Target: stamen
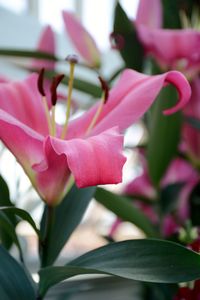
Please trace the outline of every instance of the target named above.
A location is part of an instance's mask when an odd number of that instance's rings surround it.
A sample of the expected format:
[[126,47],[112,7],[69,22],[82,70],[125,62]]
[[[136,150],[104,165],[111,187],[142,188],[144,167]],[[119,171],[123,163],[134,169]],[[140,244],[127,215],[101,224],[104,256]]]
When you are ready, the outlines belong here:
[[64,77],[64,74],[60,74],[56,76],[55,76],[52,81],[50,88],[51,95],[52,109],[51,108],[52,116],[52,136],[55,136],[56,134],[56,130],[55,113],[55,106],[57,102],[57,88],[60,83]]
[[40,93],[42,97],[42,101],[46,117],[49,131],[50,134],[52,132],[52,128],[51,119],[48,106],[46,97],[44,89],[44,74],[45,70],[46,69],[42,68],[39,73],[37,84],[38,88],[38,90]]
[[56,76],[53,79],[50,87],[51,97],[52,106],[55,106],[57,102],[57,88],[60,83],[64,77],[64,74],[60,74]]
[[102,98],[98,108],[88,128],[87,127],[86,135],[88,135],[95,125],[102,111],[104,104],[107,102],[109,94],[109,88],[107,83],[103,78],[99,76],[98,78],[99,78],[103,92]]
[[38,89],[41,95],[44,96],[45,96],[44,85],[44,73],[45,69],[43,68],[42,68],[39,73],[37,84]]
[[70,115],[71,102],[73,86],[74,78],[74,73],[75,65],[78,61],[78,57],[75,55],[70,55],[65,59],[69,62],[70,66],[70,70],[68,86],[68,92],[67,103],[66,116],[65,123],[63,127],[63,129],[61,135],[61,139],[64,139],[67,133],[68,124]]

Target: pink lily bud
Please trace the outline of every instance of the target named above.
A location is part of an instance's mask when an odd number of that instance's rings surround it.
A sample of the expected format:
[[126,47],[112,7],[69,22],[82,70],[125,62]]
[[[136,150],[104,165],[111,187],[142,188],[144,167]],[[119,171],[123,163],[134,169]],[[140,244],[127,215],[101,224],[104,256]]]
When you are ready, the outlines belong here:
[[65,28],[73,44],[79,53],[89,66],[98,68],[100,66],[101,56],[100,52],[93,38],[92,37],[75,17],[72,13],[65,11],[63,11],[63,17]]
[[[51,27],[49,25],[45,27],[41,34],[37,48],[38,51],[46,52],[47,53],[55,55],[55,38],[54,33]],[[51,70],[55,68],[55,62],[53,61],[47,60],[35,59],[32,61],[31,68],[38,69],[44,68],[47,69]]]

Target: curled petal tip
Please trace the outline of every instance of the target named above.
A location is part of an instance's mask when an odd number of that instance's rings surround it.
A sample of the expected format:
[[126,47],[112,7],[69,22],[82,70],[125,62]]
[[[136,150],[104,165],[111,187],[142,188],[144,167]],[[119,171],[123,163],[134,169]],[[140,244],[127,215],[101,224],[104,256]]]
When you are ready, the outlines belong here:
[[191,88],[189,83],[182,73],[181,73],[177,71],[172,71],[168,72],[166,77],[165,80],[168,84],[169,83],[173,84],[176,88],[178,92],[179,98],[177,104],[171,108],[164,110],[163,113],[165,115],[169,115],[174,113],[180,110],[186,105],[189,100],[191,96]]

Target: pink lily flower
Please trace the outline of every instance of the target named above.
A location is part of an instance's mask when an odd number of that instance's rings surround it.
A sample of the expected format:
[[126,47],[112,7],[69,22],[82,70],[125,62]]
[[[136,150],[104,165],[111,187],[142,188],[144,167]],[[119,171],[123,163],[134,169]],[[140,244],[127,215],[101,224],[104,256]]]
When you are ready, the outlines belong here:
[[[200,43],[200,31],[193,29],[183,29],[177,30],[165,29],[161,29],[160,26],[162,17],[161,2],[157,1],[154,3],[153,10],[149,9],[149,14],[146,12],[150,5],[148,0],[142,0],[139,7],[136,19],[136,24],[139,37],[147,53],[153,56],[164,70],[171,69],[176,69],[182,71],[189,77],[193,77],[197,74],[200,69],[200,55],[199,51]],[[149,26],[149,21],[151,14],[152,11],[152,19],[158,19],[157,25],[155,21],[153,26]],[[147,19],[145,22],[145,17]]]
[[101,184],[118,183],[122,181],[122,168],[126,160],[122,153],[123,138],[120,132],[139,119],[149,108],[164,85],[171,83],[176,87],[179,93],[179,100],[175,106],[164,112],[170,114],[182,108],[187,102],[190,97],[190,86],[181,73],[174,71],[159,75],[153,76],[144,75],[131,70],[125,70],[116,86],[111,90],[110,95],[106,103],[102,105],[102,101],[98,103],[82,116],[68,123],[67,133],[63,136],[61,134],[62,128],[57,125],[54,135],[49,128],[47,115],[45,111],[41,97],[37,89],[37,75],[33,75],[21,82],[1,83],[0,88],[0,138],[6,146],[14,155],[22,166],[41,198],[50,205],[55,205],[61,201],[66,191],[72,173],[78,188]]
[[[193,169],[191,165],[187,162],[182,159],[176,158],[170,165],[161,183],[161,187],[163,188],[171,184],[182,182],[185,183],[179,195],[178,204],[177,206],[178,208],[175,215],[169,214],[164,217],[162,227],[161,229],[163,236],[167,237],[177,232],[180,227],[189,217],[189,209],[188,200],[191,193],[193,189],[199,180],[199,176],[197,171]],[[141,157],[142,161],[143,173],[139,176],[135,178],[125,187],[124,192],[128,196],[135,195],[146,197],[150,199],[156,199],[156,191],[152,184],[150,179],[148,173],[147,165],[143,155]],[[153,224],[158,224],[158,216],[152,205],[147,204],[140,201],[134,200],[134,204],[146,215]],[[109,234],[112,238],[122,222],[118,217],[111,227]]]
[[197,171],[187,162],[179,158],[172,161],[161,183],[162,187],[172,184],[180,182],[185,183],[179,195],[177,205],[177,210],[175,216],[167,215],[163,221],[163,226],[162,231],[164,236],[169,236],[177,231],[178,228],[190,217],[190,213],[188,200],[191,193],[196,184],[199,182],[199,175]]
[[[186,122],[184,123],[183,132],[183,136],[185,149],[186,151],[189,155],[194,163],[199,165],[200,161],[200,134],[199,130],[196,129]],[[200,79],[198,76],[191,84],[192,91],[192,95],[190,100],[190,104],[185,106],[184,110],[183,111],[185,116],[192,117],[197,119],[200,120]]]
[[63,11],[63,18],[66,32],[67,32],[73,44],[81,56],[86,62],[89,66],[94,67],[99,67],[101,63],[101,55],[96,43],[92,37],[73,14],[74,13],[66,12],[68,11]]

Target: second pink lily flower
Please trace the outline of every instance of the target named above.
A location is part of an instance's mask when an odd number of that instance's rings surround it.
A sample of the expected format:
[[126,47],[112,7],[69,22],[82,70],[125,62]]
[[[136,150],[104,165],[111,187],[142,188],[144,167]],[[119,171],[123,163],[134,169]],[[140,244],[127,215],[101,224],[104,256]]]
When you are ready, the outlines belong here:
[[[200,45],[200,33],[198,30],[189,28],[183,29],[162,29],[162,4],[160,0],[155,0],[151,1],[145,0],[140,0],[137,14],[136,19],[136,25],[139,37],[147,53],[148,54],[152,55],[164,70],[175,69],[182,71],[186,75],[191,78],[193,78],[199,72],[200,68],[200,55],[199,51]],[[150,9],[150,3],[153,4]]]

